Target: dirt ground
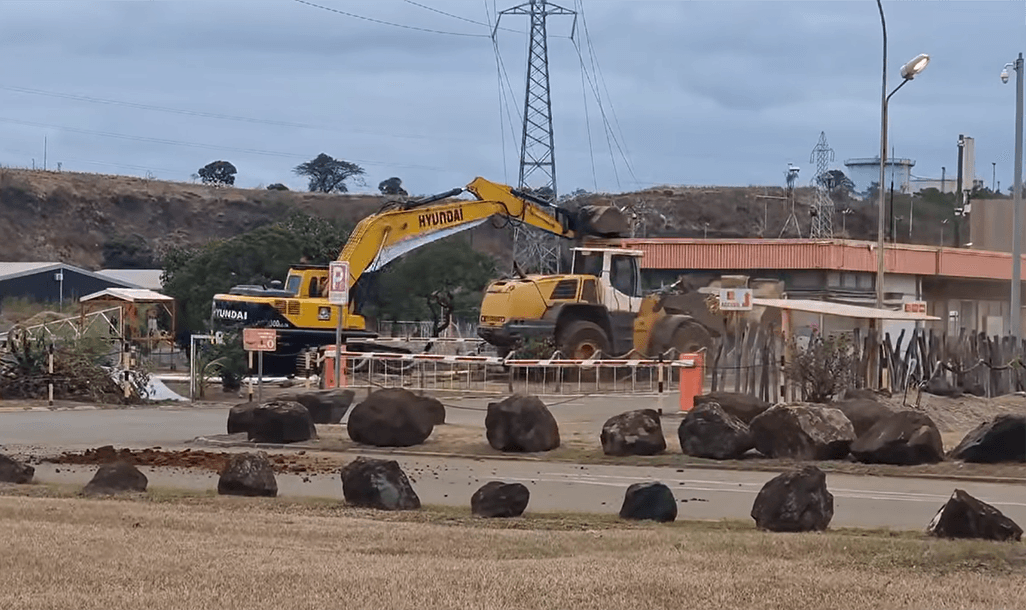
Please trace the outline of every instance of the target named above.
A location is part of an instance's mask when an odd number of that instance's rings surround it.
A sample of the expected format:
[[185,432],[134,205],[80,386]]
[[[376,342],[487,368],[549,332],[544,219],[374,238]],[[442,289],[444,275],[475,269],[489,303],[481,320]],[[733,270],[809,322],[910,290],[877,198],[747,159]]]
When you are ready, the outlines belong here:
[[0,487],[0,519],[6,533],[0,561],[0,607],[25,609],[60,608],[95,610],[198,608],[286,610],[323,607],[414,609],[512,608],[535,609],[590,609],[694,607],[782,609],[1026,607],[1026,551],[1021,544],[934,540],[918,534],[865,530],[792,535],[757,532],[751,526],[728,522],[679,522],[664,525],[624,523],[612,517],[560,514],[488,521],[471,517],[465,510],[429,508],[390,514],[349,508],[333,500],[298,502],[274,499],[162,495],[157,489],[137,498],[97,500],[67,497],[67,493],[30,485],[28,490]]

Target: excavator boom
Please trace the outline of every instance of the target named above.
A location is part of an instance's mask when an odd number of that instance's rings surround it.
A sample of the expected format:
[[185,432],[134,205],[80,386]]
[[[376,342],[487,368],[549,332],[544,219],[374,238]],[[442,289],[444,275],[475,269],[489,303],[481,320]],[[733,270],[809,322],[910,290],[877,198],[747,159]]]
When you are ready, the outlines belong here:
[[[509,187],[479,177],[465,187],[417,201],[402,203],[366,218],[357,225],[337,259],[349,262],[351,288],[364,273],[377,271],[395,259],[417,248],[480,225],[493,216],[505,217],[512,222],[520,222],[566,238],[573,238],[575,234],[574,222],[570,215],[560,208]],[[464,192],[472,193],[476,199],[443,201]]]

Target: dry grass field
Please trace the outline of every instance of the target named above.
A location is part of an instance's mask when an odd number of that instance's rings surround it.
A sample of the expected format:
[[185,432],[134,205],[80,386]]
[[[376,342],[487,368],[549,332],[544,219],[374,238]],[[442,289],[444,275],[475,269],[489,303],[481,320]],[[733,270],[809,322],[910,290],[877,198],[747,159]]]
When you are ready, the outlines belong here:
[[750,524],[692,522],[661,525],[627,524],[610,517],[579,515],[538,515],[512,520],[479,520],[460,510],[430,508],[404,513],[378,513],[347,508],[335,502],[188,496],[153,490],[147,496],[128,499],[89,500],[70,496],[70,491],[34,486],[0,490],[0,531],[5,532],[0,559],[0,608],[101,610],[194,608],[291,610],[303,608],[480,609],[750,608],[794,610],[828,608],[1026,608],[1025,545],[931,540],[918,533],[844,530],[822,534],[782,535],[754,531]]

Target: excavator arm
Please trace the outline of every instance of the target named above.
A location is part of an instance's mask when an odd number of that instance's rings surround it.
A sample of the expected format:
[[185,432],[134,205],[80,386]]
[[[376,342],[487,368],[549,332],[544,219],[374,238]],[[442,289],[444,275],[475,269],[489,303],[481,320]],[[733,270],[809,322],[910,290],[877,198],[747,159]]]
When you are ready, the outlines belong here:
[[[512,222],[520,222],[566,238],[575,238],[575,219],[561,208],[510,187],[478,177],[467,186],[423,199],[394,205],[364,219],[357,225],[337,259],[349,262],[349,280],[351,289],[363,274],[379,270],[395,259],[415,249],[457,233],[481,225],[493,216],[505,217]],[[474,194],[475,200],[455,200],[449,199],[465,192]]]

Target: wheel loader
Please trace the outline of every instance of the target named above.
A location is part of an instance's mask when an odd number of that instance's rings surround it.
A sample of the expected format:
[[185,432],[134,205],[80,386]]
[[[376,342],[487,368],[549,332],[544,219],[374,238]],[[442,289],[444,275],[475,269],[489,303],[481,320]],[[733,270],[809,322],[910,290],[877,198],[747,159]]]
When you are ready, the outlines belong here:
[[642,296],[639,264],[644,252],[618,247],[613,243],[603,246],[572,247],[573,260],[571,273],[563,275],[526,275],[494,282],[487,287],[482,303],[478,330],[479,336],[495,346],[503,356],[532,339],[550,339],[563,358],[585,360],[597,357],[618,357],[630,354],[655,358],[671,349],[684,353],[712,347],[714,340],[726,332],[724,318],[715,311],[716,296],[695,291],[681,293],[677,286]]

